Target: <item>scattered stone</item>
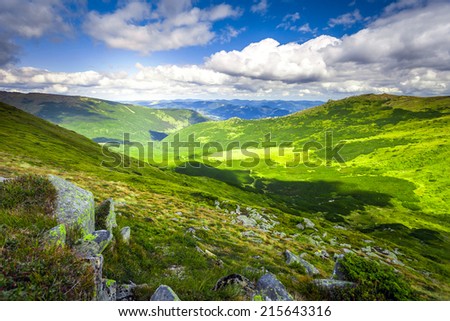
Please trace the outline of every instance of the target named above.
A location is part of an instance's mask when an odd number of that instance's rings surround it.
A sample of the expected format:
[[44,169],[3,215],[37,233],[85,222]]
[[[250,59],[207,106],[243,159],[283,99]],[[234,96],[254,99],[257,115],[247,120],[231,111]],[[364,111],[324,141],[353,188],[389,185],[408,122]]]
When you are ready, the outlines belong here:
[[105,229],[111,232],[113,228],[117,227],[116,216],[114,206],[115,204],[113,199],[109,198],[101,203],[95,210],[96,224],[96,229],[101,230]]
[[47,245],[52,246],[61,246],[63,247],[66,243],[66,238],[67,234],[66,229],[64,224],[61,224],[49,230],[44,237],[44,240]]
[[342,249],[342,250],[345,254],[352,253],[353,253],[353,251],[349,249],[345,248]]
[[247,231],[241,232],[241,235],[245,237],[255,237],[257,236],[255,232],[250,230],[251,231]]
[[330,257],[327,251],[325,250],[321,250],[316,252],[315,251],[315,255],[321,257],[323,259],[328,259]]
[[57,193],[55,213],[58,223],[65,224],[68,229],[75,226],[79,226],[84,234],[91,234],[95,229],[95,206],[94,197],[92,193],[81,188],[57,176],[49,175],[49,180],[55,188]]
[[8,180],[10,180],[10,178],[0,177],[0,183],[2,183]]
[[196,229],[194,227],[190,227],[186,230],[186,234],[187,233],[194,235],[196,233]]
[[175,212],[175,215],[181,216],[184,214],[182,212],[178,211],[179,212]]
[[346,278],[341,261],[344,257],[344,255],[336,255],[335,258],[335,264],[333,270],[332,276],[331,278],[335,280],[347,281],[346,280]]
[[175,292],[169,287],[165,285],[160,285],[152,296],[151,295],[150,301],[181,301]]
[[343,243],[339,245],[341,246],[340,247],[351,249],[349,248],[353,247],[349,244]]
[[320,273],[318,269],[313,265],[301,257],[298,256],[294,254],[288,250],[287,249],[284,253],[286,258],[286,264],[290,265],[295,264],[299,264],[304,268],[306,273],[311,276],[316,275]]
[[374,243],[374,241],[372,240],[362,240],[366,243],[369,244]]
[[203,255],[207,254],[198,246],[196,246],[196,248],[197,252],[198,252]]
[[245,227],[255,227],[257,224],[256,220],[254,220],[254,219],[244,215],[239,215],[236,219]]
[[290,265],[295,263],[299,263],[299,257],[288,250],[287,249],[284,253],[284,254],[286,258],[286,264]]
[[131,284],[121,284],[117,286],[116,296],[116,300],[119,301],[130,301],[134,300],[134,290],[136,287],[137,286],[133,283],[129,283]]
[[128,227],[123,227],[120,232],[122,239],[123,242],[128,244],[130,242],[131,234],[131,228],[127,226]]
[[313,281],[313,283],[322,288],[328,290],[332,290],[342,288],[350,287],[354,287],[356,283],[346,281],[330,279],[317,279]]
[[335,229],[340,230],[346,230],[348,229],[340,225],[336,225],[332,227]]
[[305,229],[304,225],[300,223],[299,222],[296,226],[298,229],[303,230]]
[[287,291],[283,284],[271,273],[267,273],[260,278],[257,283],[256,288],[259,295],[266,301],[293,301],[292,297]]
[[169,267],[168,270],[170,274],[170,275],[175,276],[179,279],[181,280],[185,278],[185,269],[183,266],[173,265]]
[[372,252],[372,250],[371,246],[366,246],[368,247],[362,247],[361,250],[363,252],[368,253]]
[[305,227],[306,228],[314,229],[315,225],[311,220],[307,218],[303,218]]
[[222,289],[229,285],[238,285],[242,287],[243,289],[248,290],[254,289],[254,285],[252,285],[250,281],[245,277],[239,274],[232,274],[227,276],[226,276],[219,279],[216,283],[213,289],[213,291],[217,291]]

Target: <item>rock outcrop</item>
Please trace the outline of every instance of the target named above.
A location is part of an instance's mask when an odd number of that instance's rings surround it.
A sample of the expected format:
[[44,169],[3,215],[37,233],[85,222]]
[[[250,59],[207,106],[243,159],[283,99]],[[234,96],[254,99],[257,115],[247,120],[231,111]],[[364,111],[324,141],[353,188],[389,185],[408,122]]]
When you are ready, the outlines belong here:
[[150,301],[181,301],[175,292],[168,286],[164,285],[160,285],[152,296],[151,295]]
[[271,273],[267,273],[261,277],[258,281],[256,286],[257,296],[259,296],[265,301],[293,301],[292,297],[287,291],[283,284]]
[[122,228],[120,232],[122,239],[123,242],[125,243],[129,243],[131,235],[131,230],[129,226]]
[[48,178],[55,188],[57,193],[55,213],[58,223],[66,225],[66,228],[70,228],[78,226],[84,234],[89,234],[95,231],[95,206],[94,197],[92,193],[81,188],[67,181],[60,177],[49,174]]
[[319,270],[313,265],[307,261],[300,257],[294,254],[288,250],[287,249],[284,253],[286,258],[286,264],[290,265],[294,264],[298,264],[302,266],[307,274],[312,276],[315,275],[320,274]]
[[111,197],[100,204],[100,205],[96,207],[95,211],[96,219],[96,230],[107,230],[112,233],[113,228],[117,227],[115,208],[114,201]]

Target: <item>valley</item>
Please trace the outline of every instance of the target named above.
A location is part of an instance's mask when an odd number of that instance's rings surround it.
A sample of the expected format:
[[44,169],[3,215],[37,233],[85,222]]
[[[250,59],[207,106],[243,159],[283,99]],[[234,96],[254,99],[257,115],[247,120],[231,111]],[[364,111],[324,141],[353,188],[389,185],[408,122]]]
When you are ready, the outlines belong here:
[[[8,98],[0,108],[0,136],[2,141],[0,175],[10,178],[26,174],[61,176],[94,193],[96,202],[111,197],[117,201],[118,226],[131,226],[132,236],[130,245],[119,243],[105,250],[105,271],[109,277],[119,281],[148,285],[141,297],[145,297],[161,284],[169,284],[183,300],[234,300],[251,299],[236,286],[217,292],[211,290],[218,279],[232,273],[239,273],[254,281],[266,269],[280,279],[296,300],[320,300],[330,298],[313,287],[315,278],[329,278],[333,271],[335,254],[353,255],[389,267],[404,278],[414,294],[403,294],[390,299],[442,300],[450,298],[450,240],[448,159],[450,152],[450,97],[426,98],[384,95],[362,95],[339,100],[281,117],[256,120],[230,119],[222,121],[209,121],[195,112],[175,109],[158,110],[97,101],[79,106],[76,118],[71,110],[74,103],[69,96],[63,108],[45,109],[38,106],[51,106],[53,97],[46,97],[46,103],[27,95],[29,100]],[[147,157],[135,158],[135,151],[122,156],[120,148],[108,150],[90,140],[101,136],[118,139],[122,131],[131,132],[131,138],[143,145],[149,141],[149,129],[168,134],[159,142],[154,142],[159,158],[166,143],[169,148],[167,166],[149,165]],[[302,256],[319,270],[318,276],[309,276],[301,266],[286,264],[285,250]],[[339,299],[374,299],[365,287]],[[180,146],[178,155],[172,149],[174,142],[189,142],[189,136],[194,137],[195,147]],[[19,108],[76,132],[69,131],[10,106],[21,100]],[[1,209],[2,224],[12,229],[6,218],[8,211]],[[132,110],[139,116],[138,125],[129,125],[135,121]],[[117,127],[111,118],[118,113],[116,121],[123,125]],[[10,242],[4,235],[0,242],[4,245]]]

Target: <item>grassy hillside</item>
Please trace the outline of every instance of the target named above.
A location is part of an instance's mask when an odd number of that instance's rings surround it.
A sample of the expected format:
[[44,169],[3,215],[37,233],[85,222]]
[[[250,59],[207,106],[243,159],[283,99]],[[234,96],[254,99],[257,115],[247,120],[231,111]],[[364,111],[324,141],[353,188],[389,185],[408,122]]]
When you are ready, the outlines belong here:
[[192,124],[205,121],[207,119],[194,111],[183,109],[171,109],[167,110],[146,108],[145,107],[102,100],[84,97],[55,95],[35,93],[25,94],[20,93],[0,92],[0,101],[18,108],[44,119],[81,134],[100,143],[113,140],[122,141],[124,133],[130,133],[130,140],[145,143],[153,138],[150,131],[157,133],[170,133]]
[[[118,227],[130,226],[132,235],[130,246],[119,242],[105,251],[105,275],[121,282],[149,283],[147,290],[140,294],[145,299],[161,284],[168,284],[184,300],[242,299],[245,295],[236,288],[216,292],[211,290],[218,278],[231,273],[241,273],[254,281],[264,268],[276,274],[296,299],[323,299],[324,297],[312,290],[312,278],[298,265],[288,266],[283,255],[285,249],[300,254],[319,269],[321,277],[330,277],[334,264],[333,255],[351,251],[363,261],[352,265],[361,267],[353,274],[364,275],[362,284],[372,284],[393,273],[394,269],[411,285],[415,295],[401,298],[438,299],[450,299],[448,246],[449,242],[448,223],[438,215],[404,207],[402,203],[421,206],[422,197],[410,198],[416,194],[415,185],[407,180],[373,172],[369,174],[358,167],[353,168],[319,167],[291,173],[275,164],[276,168],[245,169],[231,168],[225,173],[220,169],[211,170],[218,180],[226,177],[236,179],[229,185],[215,179],[182,175],[169,170],[163,170],[126,158],[127,167],[115,166],[113,160],[124,157],[115,153],[102,154],[100,146],[80,135],[30,115],[13,107],[0,103],[0,176],[11,177],[30,173],[40,175],[50,174],[60,175],[93,192],[98,203],[110,196],[117,201]],[[265,218],[256,226],[243,226],[235,212],[239,209],[242,214]],[[371,263],[366,267],[373,272],[373,262],[382,262],[390,270],[373,273],[367,276],[364,267],[366,261]],[[364,291],[343,298],[349,299],[374,299],[363,286]],[[296,225],[303,222],[306,217],[315,223],[314,229],[300,230]],[[1,215],[0,226],[9,228],[8,215]],[[1,240],[0,249],[11,242],[11,234]],[[243,188],[237,186],[243,181],[248,185]],[[398,222],[409,215],[411,220]],[[421,226],[427,220],[432,226]],[[395,252],[398,260],[391,259]]]
[[[222,122],[211,122],[194,125],[178,132],[181,141],[186,141],[191,134],[204,145],[209,142],[218,142],[226,151],[234,141],[241,145],[247,142],[256,142],[247,152],[234,147],[231,161],[225,152],[219,152],[213,147],[206,154],[200,148],[193,159],[197,162],[203,162],[216,167],[190,166],[182,163],[175,169],[179,172],[199,176],[207,176],[268,195],[291,210],[311,213],[328,221],[348,225],[371,236],[377,236],[393,242],[397,246],[405,246],[442,265],[445,275],[449,275],[450,251],[450,188],[449,170],[450,144],[450,97],[419,98],[382,95],[366,95],[329,102],[322,106],[281,118],[252,121],[233,119]],[[262,145],[268,133],[274,143],[292,142],[291,147],[281,150],[277,147],[265,150]],[[339,154],[344,162],[338,162],[329,151],[340,143]],[[305,147],[312,146],[308,153],[304,152]],[[165,141],[175,140],[172,134]],[[189,156],[184,148],[184,157]]]

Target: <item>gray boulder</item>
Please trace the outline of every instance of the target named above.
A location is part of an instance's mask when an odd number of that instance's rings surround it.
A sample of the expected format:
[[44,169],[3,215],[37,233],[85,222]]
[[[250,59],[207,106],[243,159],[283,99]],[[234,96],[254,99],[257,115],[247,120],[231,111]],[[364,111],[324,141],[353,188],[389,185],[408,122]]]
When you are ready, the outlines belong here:
[[65,224],[67,228],[79,226],[84,234],[91,234],[95,229],[95,208],[94,197],[92,193],[81,188],[57,176],[49,175],[49,180],[55,188],[57,193],[55,213],[58,223]]
[[304,225],[300,223],[299,222],[296,226],[298,229],[303,230],[305,229]]
[[304,268],[306,273],[311,276],[315,275],[320,274],[319,270],[313,265],[307,261],[300,257],[294,254],[288,250],[286,250],[284,254],[285,254],[286,260],[286,264],[290,265],[295,264],[299,264]]
[[260,278],[257,283],[256,288],[257,291],[264,301],[291,301],[293,300],[291,296],[287,291],[283,284],[271,273],[267,273]]
[[101,203],[95,210],[96,222],[96,229],[101,230],[105,229],[111,232],[113,228],[117,227],[115,208],[115,204],[113,199],[109,198]]
[[304,220],[305,229],[306,228],[314,229],[315,225],[310,219],[306,218],[302,219]]
[[123,227],[120,232],[122,237],[123,242],[127,243],[128,244],[130,240],[131,232],[131,228],[129,227]]
[[66,229],[64,224],[61,224],[49,230],[44,237],[44,240],[47,245],[52,246],[64,246],[66,243],[66,238],[67,234]]
[[165,285],[160,285],[152,296],[151,295],[150,301],[181,301],[175,292],[169,287]]
[[134,290],[137,286],[133,283],[129,284],[121,284],[117,285],[116,294],[116,300],[119,301],[133,301],[134,299]]

